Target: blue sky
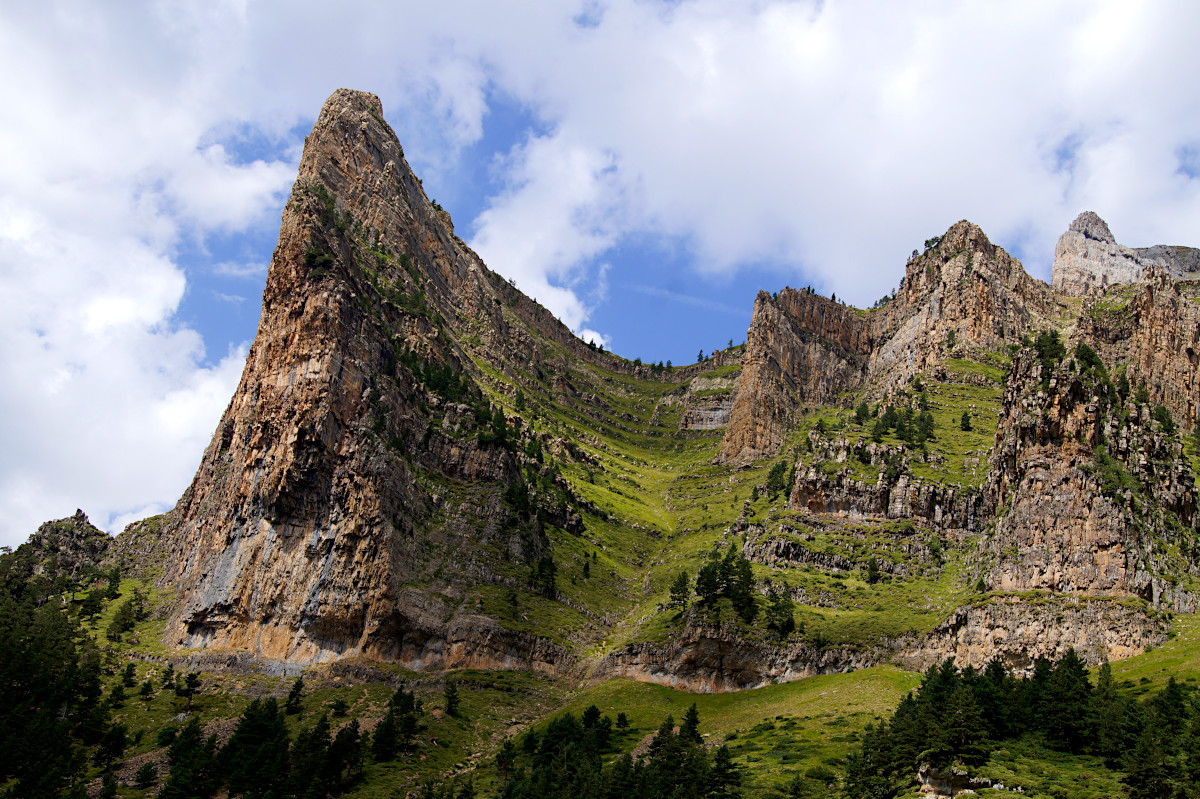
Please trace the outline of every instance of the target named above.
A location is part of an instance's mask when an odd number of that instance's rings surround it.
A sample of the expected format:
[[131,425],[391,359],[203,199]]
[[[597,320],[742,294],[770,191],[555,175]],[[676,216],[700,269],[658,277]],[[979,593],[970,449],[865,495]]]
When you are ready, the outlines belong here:
[[1200,98],[1190,77],[1200,73],[1200,5],[1184,0],[973,3],[926,0],[903,2],[563,0],[321,3],[302,0],[193,0],[114,3],[50,0],[0,9],[0,341],[0,545],[18,544],[42,521],[83,509],[105,530],[169,508],[184,489],[236,384],[257,322],[262,285],[304,138],[326,96],[343,86],[375,92],[428,192],[452,213],[458,232],[495,268],[574,328],[630,358],[681,363],[745,335],[756,291],[808,285],[866,307],[897,284],[908,252],[961,218],[972,220],[1046,279],[1056,238],[1081,210],[1096,210],[1125,245],[1200,244]]

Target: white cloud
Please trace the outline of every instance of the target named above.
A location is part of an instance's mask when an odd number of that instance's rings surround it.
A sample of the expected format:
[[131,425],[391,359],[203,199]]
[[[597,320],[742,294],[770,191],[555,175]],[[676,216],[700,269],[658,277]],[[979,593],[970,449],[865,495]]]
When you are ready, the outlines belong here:
[[[669,7],[633,2],[609,2],[595,27],[498,57],[501,84],[547,114],[553,133],[526,143],[511,159],[526,179],[493,202],[485,221],[502,220],[511,239],[536,230],[537,249],[528,262],[561,266],[544,252],[593,258],[606,243],[634,233],[675,237],[690,246],[701,270],[730,271],[751,263],[788,264],[802,282],[816,282],[866,304],[897,278],[907,251],[962,217],[973,219],[998,241],[1019,244],[1031,267],[1045,276],[1055,239],[1079,211],[1094,207],[1130,239],[1200,242],[1200,182],[1178,173],[1177,151],[1200,130],[1200,104],[1183,79],[1200,67],[1200,53],[1184,41],[1200,19],[1200,7],[1185,3],[1011,3],[988,7],[955,4],[765,3],[736,6],[702,0]],[[562,166],[529,173],[523,160],[557,150],[605,167],[581,172]],[[1068,142],[1078,143],[1073,164],[1062,165],[1054,154]],[[594,238],[595,218],[603,219],[603,238]],[[494,260],[504,270],[510,250]]]
[[0,235],[0,337],[7,343],[0,355],[0,436],[7,443],[0,467],[0,524],[5,544],[17,544],[41,522],[84,508],[98,525],[108,526],[129,510],[161,505],[177,496],[187,484],[241,370],[246,351],[232,352],[213,367],[203,366],[204,346],[197,334],[167,322],[185,288],[182,273],[151,248],[135,240],[73,235],[51,226],[31,214],[0,203],[0,216],[21,219],[22,236],[12,235],[12,225]]
[[578,331],[578,335],[580,339],[587,343],[593,343],[605,347],[609,347],[612,338],[590,329],[584,328]]
[[241,279],[252,280],[261,280],[266,274],[268,265],[264,263],[229,262],[225,261],[213,265],[213,272],[219,275]]

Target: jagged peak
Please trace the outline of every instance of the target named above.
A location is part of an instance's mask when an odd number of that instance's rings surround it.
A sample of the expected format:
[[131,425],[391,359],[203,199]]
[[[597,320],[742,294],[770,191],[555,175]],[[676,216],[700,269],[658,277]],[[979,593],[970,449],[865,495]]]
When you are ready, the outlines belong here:
[[1090,239],[1116,244],[1116,240],[1108,225],[1099,215],[1092,211],[1084,211],[1078,215],[1068,228],[1068,232],[1074,232],[1079,233]]
[[980,250],[991,252],[995,247],[981,227],[974,223],[964,219],[952,224],[941,238],[940,244],[953,250]]
[[318,121],[329,117],[355,115],[364,111],[382,117],[383,113],[382,104],[378,96],[372,93],[345,88],[339,88],[328,97],[322,107]]

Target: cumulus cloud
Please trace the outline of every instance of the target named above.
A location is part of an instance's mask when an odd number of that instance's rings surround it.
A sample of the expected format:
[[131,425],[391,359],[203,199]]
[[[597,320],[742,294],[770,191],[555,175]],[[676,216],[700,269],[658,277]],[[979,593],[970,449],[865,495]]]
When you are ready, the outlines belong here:
[[[896,280],[908,250],[961,218],[970,218],[1045,275],[1055,239],[1078,211],[1094,207],[1131,241],[1200,241],[1200,183],[1180,169],[1179,151],[1195,138],[1200,108],[1179,77],[1196,71],[1200,56],[1182,40],[1200,14],[1192,4],[1012,3],[990,9],[958,4],[764,3],[735,7],[703,1],[669,6],[619,1],[605,5],[597,24],[549,46],[510,57],[500,74],[528,92],[527,100],[553,114],[554,133],[523,146],[530,155],[562,148],[606,167],[572,175],[570,197],[557,195],[559,173],[534,174],[488,209],[497,220],[526,204],[555,196],[562,206],[538,243],[543,253],[586,236],[596,215],[608,222],[605,241],[640,232],[676,238],[690,247],[699,270],[727,272],[755,262],[777,264],[863,304]],[[623,213],[610,215],[603,206],[616,195]]]
[[584,328],[577,331],[580,339],[590,344],[595,344],[604,347],[608,347],[611,341],[611,338],[591,329]]
[[196,332],[172,326],[168,320],[184,291],[185,279],[175,266],[141,242],[127,238],[103,241],[65,231],[27,212],[0,203],[0,213],[8,222],[0,232],[0,335],[7,343],[0,356],[0,433],[7,445],[0,466],[0,506],[5,545],[19,543],[39,522],[85,508],[97,524],[106,526],[133,510],[166,506],[186,485],[241,370],[246,350],[232,352],[212,366],[203,366],[204,346]]

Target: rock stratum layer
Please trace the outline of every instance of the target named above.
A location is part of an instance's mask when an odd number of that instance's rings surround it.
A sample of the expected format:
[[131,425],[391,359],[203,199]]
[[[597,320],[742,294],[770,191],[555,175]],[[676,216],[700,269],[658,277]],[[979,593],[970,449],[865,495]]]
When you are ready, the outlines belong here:
[[956,350],[961,353],[1002,348],[1045,323],[1061,309],[1051,289],[1030,277],[1015,259],[990,242],[980,228],[965,221],[955,224],[923,254],[909,260],[899,292],[881,307],[865,313],[811,293],[786,288],[774,297],[762,291],[758,294],[748,335],[742,375],[719,460],[740,464],[778,452],[798,408],[827,403],[847,391],[869,385],[876,397],[898,387]]

